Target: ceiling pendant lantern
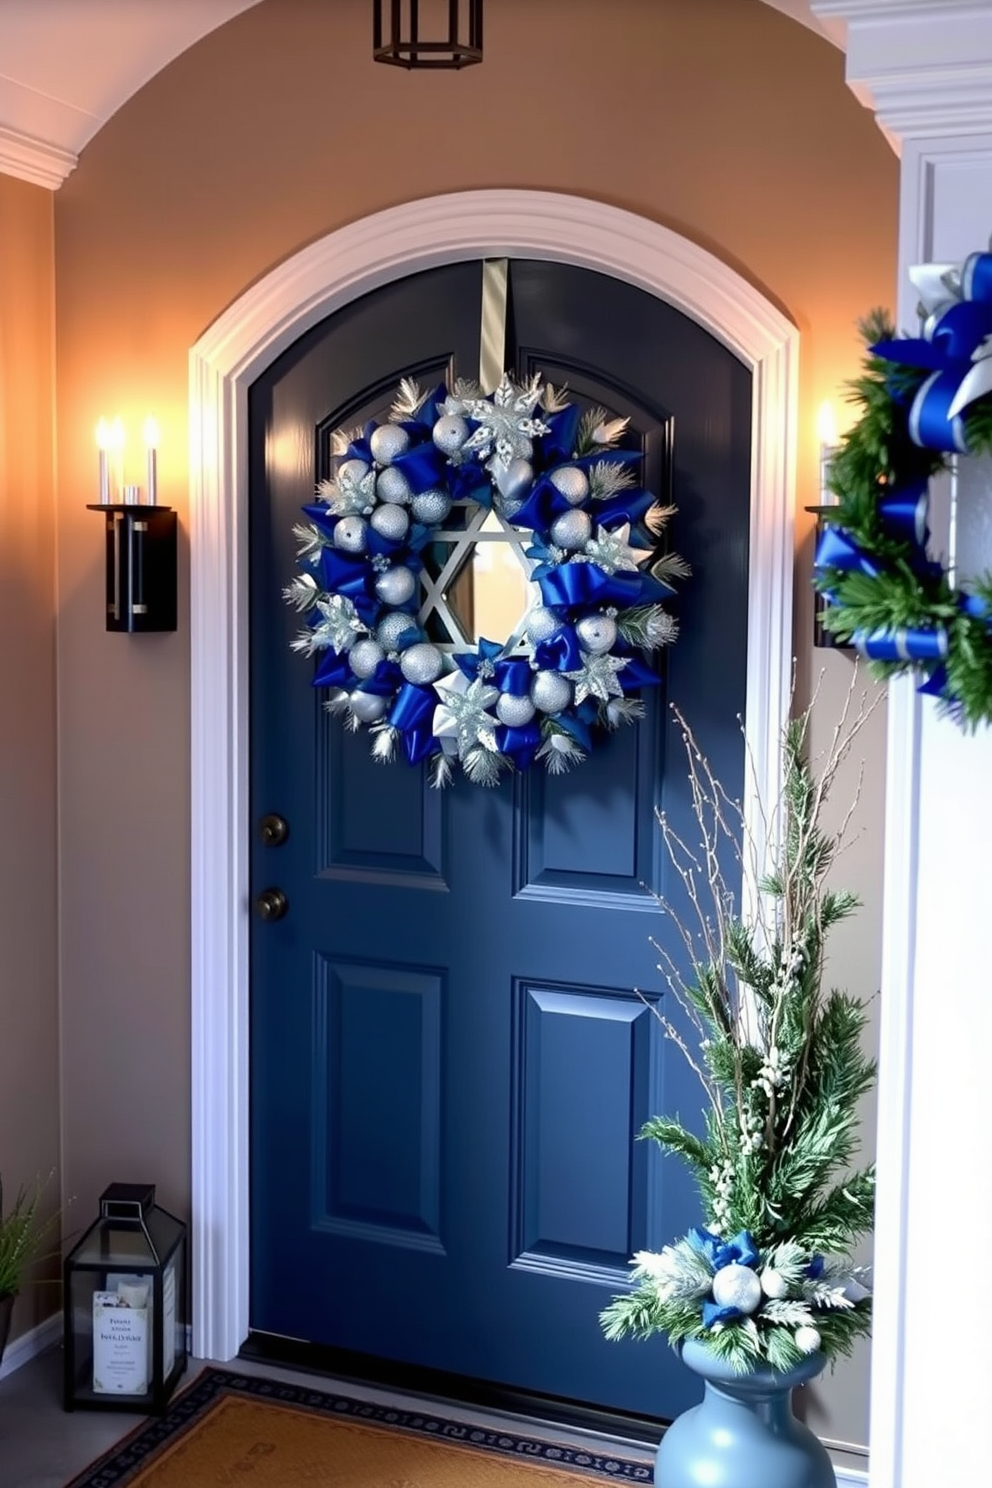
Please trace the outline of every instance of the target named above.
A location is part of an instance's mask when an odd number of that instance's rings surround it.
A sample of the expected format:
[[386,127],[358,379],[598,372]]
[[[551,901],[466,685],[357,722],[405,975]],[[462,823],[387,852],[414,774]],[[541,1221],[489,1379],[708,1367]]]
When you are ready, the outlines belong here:
[[374,0],[373,56],[375,61],[412,69],[457,69],[482,61],[483,0]]

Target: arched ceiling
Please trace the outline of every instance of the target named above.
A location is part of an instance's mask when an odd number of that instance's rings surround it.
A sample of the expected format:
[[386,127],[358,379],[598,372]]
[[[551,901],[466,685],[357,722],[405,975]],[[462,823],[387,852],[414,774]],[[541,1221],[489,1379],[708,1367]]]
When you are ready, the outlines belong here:
[[[0,171],[56,190],[77,164],[79,153],[110,116],[157,72],[197,40],[261,0],[0,0]],[[806,0],[762,0],[821,35],[825,34]]]

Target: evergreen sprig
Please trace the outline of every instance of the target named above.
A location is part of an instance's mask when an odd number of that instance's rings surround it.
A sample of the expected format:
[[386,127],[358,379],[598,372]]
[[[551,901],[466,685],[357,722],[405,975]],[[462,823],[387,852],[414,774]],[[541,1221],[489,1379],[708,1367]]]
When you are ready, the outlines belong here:
[[[921,556],[919,547],[884,524],[878,505],[886,493],[926,482],[948,465],[946,455],[914,445],[909,433],[909,414],[914,397],[929,373],[883,359],[867,351],[861,375],[848,385],[850,399],[860,407],[860,417],[831,458],[828,486],[838,501],[828,520],[850,534],[877,570],[875,576],[830,568],[816,575],[815,585],[829,600],[822,619],[827,629],[844,642],[860,634],[916,629],[943,630],[948,643],[944,661],[871,660],[871,671],[880,678],[913,672],[928,681],[942,665],[940,697],[967,728],[992,718],[992,574],[969,584],[968,592],[985,600],[990,619],[965,612],[960,604],[964,593],[953,585],[943,564]],[[970,454],[992,453],[992,395],[974,401],[962,416]],[[858,327],[867,347],[895,338],[895,329],[885,312],[876,309]]]
[[[681,718],[695,816],[703,841],[691,851],[662,817],[665,843],[699,924],[693,929],[659,900],[682,944],[684,959],[656,939],[661,969],[699,1043],[654,1002],[644,999],[695,1069],[707,1097],[703,1133],[668,1114],[651,1116],[639,1134],[685,1162],[695,1178],[709,1239],[695,1231],[657,1255],[636,1256],[630,1291],[613,1299],[600,1316],[607,1337],[644,1337],[662,1330],[674,1346],[686,1338],[704,1339],[715,1354],[744,1371],[761,1362],[784,1370],[815,1346],[830,1356],[849,1351],[854,1338],[870,1328],[871,1300],[850,1259],[855,1244],[873,1225],[874,1165],[851,1169],[858,1147],[858,1100],[874,1084],[875,1064],[863,1047],[866,1012],[859,1000],[822,982],[827,931],[857,909],[857,897],[827,884],[854,805],[836,832],[827,832],[822,819],[832,784],[874,705],[863,701],[852,716],[852,691],[830,748],[815,769],[806,752],[812,706],[786,726],[782,737],[783,785],[781,799],[765,817],[770,824],[764,872],[740,812],[716,780],[690,731]],[[744,1231],[757,1250],[764,1298],[754,1311],[705,1326],[701,1306],[712,1293],[692,1285],[693,1267],[706,1263],[711,1279],[723,1263],[712,1259],[712,1247]],[[724,838],[737,845],[744,830],[744,853],[762,893],[754,916],[738,914],[719,869]]]

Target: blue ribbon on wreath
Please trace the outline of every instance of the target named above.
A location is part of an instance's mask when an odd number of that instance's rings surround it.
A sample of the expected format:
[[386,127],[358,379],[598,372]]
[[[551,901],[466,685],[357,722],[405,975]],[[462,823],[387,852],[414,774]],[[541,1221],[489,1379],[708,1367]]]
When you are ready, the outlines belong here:
[[417,764],[430,755],[439,752],[440,746],[433,734],[432,725],[437,699],[432,688],[403,681],[387,717],[388,724],[399,731],[406,756],[409,764]]
[[980,369],[975,364],[988,360],[992,348],[988,344],[992,331],[992,252],[971,253],[958,272],[954,266],[923,266],[912,274],[925,296],[930,289],[929,314],[920,337],[899,337],[877,343],[871,349],[875,354],[898,365],[928,371],[928,375],[913,397],[908,418],[909,437],[920,447],[945,452],[968,452],[963,410],[992,387],[988,368]]

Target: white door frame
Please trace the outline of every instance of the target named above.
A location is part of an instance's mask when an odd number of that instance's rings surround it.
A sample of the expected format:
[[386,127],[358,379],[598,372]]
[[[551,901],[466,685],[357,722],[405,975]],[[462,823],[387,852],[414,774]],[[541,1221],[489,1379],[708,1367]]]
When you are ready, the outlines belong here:
[[203,335],[190,352],[192,1067],[192,1202],[193,1354],[230,1360],[247,1336],[249,1316],[248,1191],[248,595],[247,591],[248,385],[307,329],[346,303],[396,278],[441,264],[488,256],[541,258],[587,267],[625,280],[674,305],[725,344],[752,372],[752,438],[746,732],[753,759],[744,802],[749,824],[759,830],[756,796],[777,796],[780,728],[787,714],[791,669],[794,492],[799,332],[757,289],[706,250],[652,221],[595,201],[540,191],[486,190],[443,195],[394,207],[337,230],[288,259],[247,290]]

